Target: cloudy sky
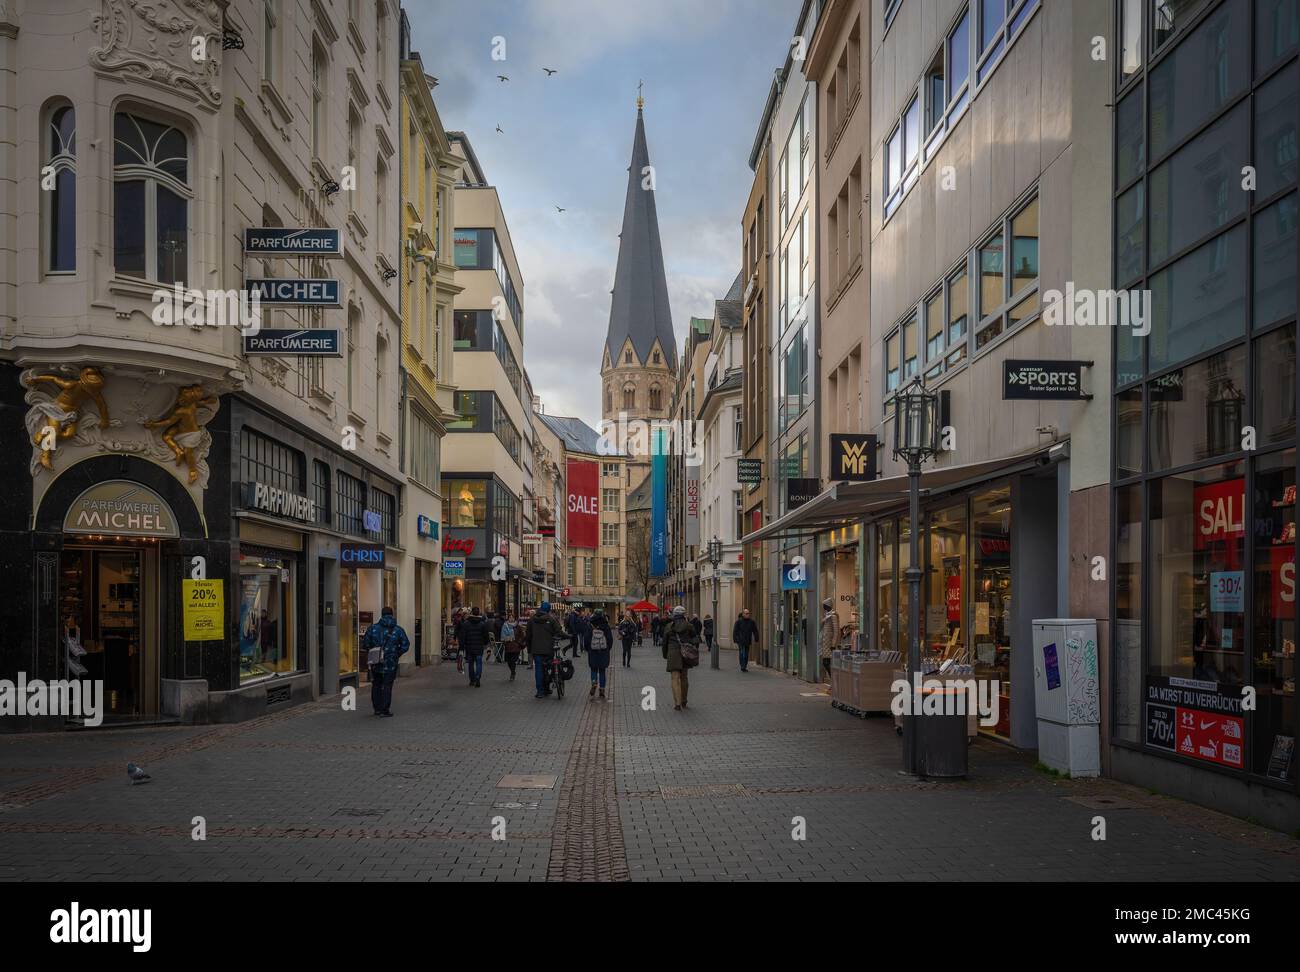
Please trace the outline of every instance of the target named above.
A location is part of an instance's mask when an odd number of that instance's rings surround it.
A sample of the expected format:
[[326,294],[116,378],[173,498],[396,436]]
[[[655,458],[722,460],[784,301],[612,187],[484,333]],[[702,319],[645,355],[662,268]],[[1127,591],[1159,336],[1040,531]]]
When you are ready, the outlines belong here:
[[[638,81],[645,82],[647,136],[657,179],[657,201],[672,310],[679,348],[691,316],[708,316],[741,268],[740,221],[752,181],[748,159],[774,70],[784,63],[801,0],[452,0],[404,0],[425,71],[440,80],[433,93],[446,128],[466,131],[490,182],[499,190],[524,279],[525,365],[548,414],[579,416],[594,426],[600,419],[600,361],[607,324],[634,127]],[[496,37],[505,38],[505,61],[492,60]],[[549,79],[541,68],[558,69]]]

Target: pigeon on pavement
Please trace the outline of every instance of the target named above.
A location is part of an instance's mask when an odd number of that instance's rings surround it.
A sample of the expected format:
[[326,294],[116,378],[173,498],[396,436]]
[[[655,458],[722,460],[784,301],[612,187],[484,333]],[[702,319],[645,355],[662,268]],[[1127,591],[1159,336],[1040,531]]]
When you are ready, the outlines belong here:
[[128,776],[132,785],[149,781],[152,777],[143,769],[132,762],[127,765]]

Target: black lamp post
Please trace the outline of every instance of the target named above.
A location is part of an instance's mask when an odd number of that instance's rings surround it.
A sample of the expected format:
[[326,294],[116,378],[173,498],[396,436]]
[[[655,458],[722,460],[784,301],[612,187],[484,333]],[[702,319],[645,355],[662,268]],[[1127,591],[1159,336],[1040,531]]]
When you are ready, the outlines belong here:
[[[919,377],[898,391],[893,401],[894,415],[894,457],[907,463],[909,483],[910,558],[905,575],[909,590],[908,645],[906,673],[910,692],[921,666],[920,622],[920,587],[922,571],[919,565],[919,511],[921,467],[923,462],[938,453],[938,395],[927,390]],[[919,776],[918,752],[915,720],[920,713],[913,711],[903,719],[905,762],[905,771]]]
[[715,670],[719,670],[718,619],[719,580],[719,568],[722,561],[722,542],[715,536],[708,542],[707,553],[708,559],[712,566],[713,594],[713,607],[712,614],[714,625],[714,632],[710,652],[710,667]]

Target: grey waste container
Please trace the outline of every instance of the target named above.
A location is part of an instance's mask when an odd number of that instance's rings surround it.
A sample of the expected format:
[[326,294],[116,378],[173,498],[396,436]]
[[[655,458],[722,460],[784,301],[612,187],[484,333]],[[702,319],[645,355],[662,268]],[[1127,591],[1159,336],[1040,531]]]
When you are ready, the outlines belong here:
[[[968,718],[966,713],[964,692],[947,686],[926,688],[923,684],[921,691],[922,705],[921,715],[913,715],[920,776],[943,778],[966,777],[968,770]],[[927,708],[938,708],[934,714],[925,714]],[[942,706],[938,705],[934,696],[941,696]]]

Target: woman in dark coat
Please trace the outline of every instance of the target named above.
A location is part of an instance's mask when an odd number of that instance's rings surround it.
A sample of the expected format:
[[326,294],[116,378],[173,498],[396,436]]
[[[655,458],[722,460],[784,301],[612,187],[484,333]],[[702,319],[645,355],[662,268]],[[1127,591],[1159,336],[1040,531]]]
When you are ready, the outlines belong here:
[[606,673],[614,640],[612,631],[603,611],[598,609],[594,613],[589,622],[591,633],[586,644],[591,680],[589,697],[595,696],[598,686],[601,700],[606,698]]

